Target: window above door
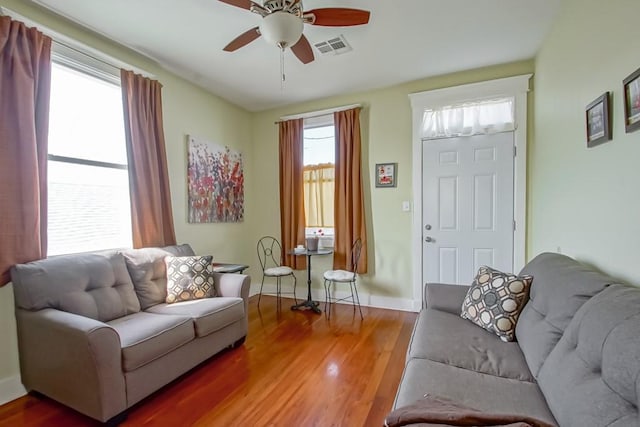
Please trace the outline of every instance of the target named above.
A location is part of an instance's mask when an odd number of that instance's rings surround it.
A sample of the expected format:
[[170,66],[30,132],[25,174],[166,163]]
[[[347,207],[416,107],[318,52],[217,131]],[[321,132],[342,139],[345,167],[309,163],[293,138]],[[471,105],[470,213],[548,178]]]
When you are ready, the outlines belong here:
[[505,97],[507,98],[489,99],[425,109],[422,124],[422,139],[434,139],[495,133],[513,131],[515,127],[514,104],[514,97]]

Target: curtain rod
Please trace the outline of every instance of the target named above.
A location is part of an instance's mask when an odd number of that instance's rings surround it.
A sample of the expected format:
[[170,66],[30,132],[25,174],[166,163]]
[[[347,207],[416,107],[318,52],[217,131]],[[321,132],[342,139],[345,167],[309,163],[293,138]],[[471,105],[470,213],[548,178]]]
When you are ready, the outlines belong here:
[[323,110],[309,112],[286,116],[282,116],[279,120],[274,122],[274,125],[284,121],[303,118],[302,119],[317,117],[325,115],[332,114],[336,112],[348,110],[356,108],[362,107],[362,104],[354,104],[350,105],[341,106]]
[[64,35],[3,6],[0,6],[0,16],[7,16],[11,18],[22,22],[29,27],[34,27],[46,35],[52,38],[53,43],[60,45],[101,63],[118,71],[118,75],[120,69],[128,69],[150,78],[156,78],[153,74],[112,57],[96,49],[90,47],[74,39]]

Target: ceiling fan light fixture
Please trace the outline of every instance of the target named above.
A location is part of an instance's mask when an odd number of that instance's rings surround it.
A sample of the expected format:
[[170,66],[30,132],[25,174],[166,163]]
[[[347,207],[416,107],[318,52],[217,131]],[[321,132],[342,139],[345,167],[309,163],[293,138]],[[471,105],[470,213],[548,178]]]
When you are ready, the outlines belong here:
[[282,49],[295,45],[301,37],[303,30],[303,20],[299,17],[286,12],[278,11],[270,14],[264,17],[259,28],[261,36],[269,43],[277,46]]

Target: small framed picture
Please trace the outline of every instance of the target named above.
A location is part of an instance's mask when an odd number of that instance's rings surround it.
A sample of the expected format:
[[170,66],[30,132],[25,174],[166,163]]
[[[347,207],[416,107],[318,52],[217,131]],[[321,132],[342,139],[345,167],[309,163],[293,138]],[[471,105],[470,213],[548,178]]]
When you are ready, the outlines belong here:
[[623,80],[625,129],[626,133],[632,132],[640,128],[640,68]]
[[376,179],[375,183],[376,187],[396,187],[396,183],[397,163],[381,163],[376,165]]
[[612,139],[611,125],[610,120],[610,110],[609,103],[610,93],[606,92],[588,105],[585,110],[586,122],[587,148],[593,147],[608,141]]

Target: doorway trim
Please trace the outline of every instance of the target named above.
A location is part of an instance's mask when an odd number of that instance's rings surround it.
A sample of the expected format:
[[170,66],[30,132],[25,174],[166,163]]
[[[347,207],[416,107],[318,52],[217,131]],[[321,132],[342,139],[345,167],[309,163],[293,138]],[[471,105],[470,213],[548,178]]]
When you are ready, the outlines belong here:
[[514,97],[515,119],[514,142],[515,151],[514,164],[514,233],[513,272],[517,272],[525,265],[526,247],[527,130],[527,96],[531,74],[517,76],[421,92],[409,94],[412,110],[412,121],[413,131],[412,135],[413,203],[412,239],[413,267],[413,309],[418,312],[423,306],[423,292],[424,284],[422,264],[423,260],[422,227],[422,145],[421,130],[424,111],[428,109],[436,109],[444,106],[499,97]]

